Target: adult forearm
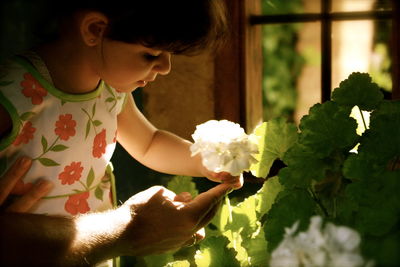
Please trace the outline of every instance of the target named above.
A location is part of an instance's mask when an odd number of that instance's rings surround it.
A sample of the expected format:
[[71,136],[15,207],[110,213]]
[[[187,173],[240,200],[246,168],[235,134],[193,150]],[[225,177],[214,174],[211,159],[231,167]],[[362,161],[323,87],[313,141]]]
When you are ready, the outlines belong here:
[[[100,261],[114,256],[115,252],[111,248],[113,241],[109,234],[106,235],[107,230],[105,229],[94,234],[94,231],[88,231],[84,233],[86,226],[80,226],[84,220],[76,221],[78,219],[62,217],[31,214],[9,213],[0,213],[0,266],[91,266]],[[86,215],[81,218],[90,218],[94,215]]]
[[0,246],[0,264],[6,266],[23,266],[27,265],[40,266],[49,266],[52,264],[61,264],[60,266],[71,264],[74,262],[72,255],[68,255],[75,235],[75,225],[73,220],[68,218],[30,214],[8,213],[2,213],[0,216],[0,233],[1,237]]

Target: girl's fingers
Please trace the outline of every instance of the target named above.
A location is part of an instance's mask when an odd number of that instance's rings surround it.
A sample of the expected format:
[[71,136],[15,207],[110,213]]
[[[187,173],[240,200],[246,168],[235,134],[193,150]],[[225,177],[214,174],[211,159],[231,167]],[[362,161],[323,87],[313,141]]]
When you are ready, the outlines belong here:
[[238,189],[242,187],[244,182],[243,175],[237,176],[231,176],[230,174],[224,173],[221,176],[221,182],[224,183],[232,185],[234,189]]

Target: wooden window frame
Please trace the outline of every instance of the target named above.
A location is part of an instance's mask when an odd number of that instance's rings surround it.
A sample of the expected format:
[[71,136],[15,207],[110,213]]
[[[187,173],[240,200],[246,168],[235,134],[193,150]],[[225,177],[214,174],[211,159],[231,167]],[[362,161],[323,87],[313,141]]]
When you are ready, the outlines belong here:
[[392,51],[392,99],[396,100],[400,99],[400,10],[400,4],[398,0],[392,0],[392,10],[381,10],[361,12],[331,12],[331,0],[321,0],[321,13],[311,13],[280,15],[261,15],[261,0],[225,0],[227,5],[232,27],[232,38],[228,45],[216,56],[215,65],[215,115],[217,119],[226,119],[240,123],[247,131],[251,131],[262,119],[262,70],[261,25],[280,23],[288,23],[321,21],[321,51],[327,51],[321,54],[321,102],[329,100],[331,95],[332,55],[331,34],[333,21],[376,19],[392,19],[391,47]]

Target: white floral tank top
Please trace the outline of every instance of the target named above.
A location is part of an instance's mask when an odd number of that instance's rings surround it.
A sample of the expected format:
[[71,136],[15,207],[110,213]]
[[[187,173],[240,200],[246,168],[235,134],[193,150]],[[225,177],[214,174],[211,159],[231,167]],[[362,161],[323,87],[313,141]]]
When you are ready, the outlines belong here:
[[55,88],[52,83],[45,79],[33,65],[23,57],[16,57],[5,70],[0,71],[0,102],[11,116],[13,126],[9,135],[0,140],[0,176],[19,156],[26,155],[34,160],[31,168],[23,180],[14,189],[14,194],[22,194],[32,186],[38,178],[44,178],[53,182],[55,188],[35,206],[33,212],[43,214],[75,215],[92,211],[100,211],[112,207],[112,191],[113,177],[110,165],[110,159],[115,149],[117,130],[117,116],[123,108],[126,93],[120,93],[103,82],[92,92],[85,94],[71,94],[65,93]]

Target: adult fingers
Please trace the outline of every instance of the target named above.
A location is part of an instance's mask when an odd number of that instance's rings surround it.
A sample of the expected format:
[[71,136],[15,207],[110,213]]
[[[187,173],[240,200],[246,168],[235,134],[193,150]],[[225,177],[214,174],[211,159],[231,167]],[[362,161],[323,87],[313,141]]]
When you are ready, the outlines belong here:
[[206,214],[198,224],[197,227],[200,228],[205,227],[214,217],[220,208],[222,204],[223,200],[221,200]]
[[31,159],[30,159],[26,157],[21,157],[9,168],[0,180],[0,204],[2,204],[8,196],[11,191],[19,179],[20,179],[26,174],[29,169],[31,165]]
[[192,235],[192,236],[189,240],[185,242],[183,246],[189,246],[189,247],[194,245],[199,242],[205,238],[205,230],[206,229],[202,228]]
[[179,194],[174,197],[174,201],[184,202],[188,202],[192,200],[192,195],[188,192],[183,192]]
[[196,198],[189,202],[185,204],[185,209],[189,211],[194,217],[197,221],[199,223],[204,219],[211,210],[212,212],[214,208],[217,207],[221,199],[232,190],[232,186],[227,184],[220,184],[200,194]]
[[31,188],[31,189],[20,198],[14,202],[9,206],[6,209],[6,211],[11,212],[26,212],[30,210],[37,202],[39,200],[46,195],[53,188],[53,184],[51,182],[41,179]]

